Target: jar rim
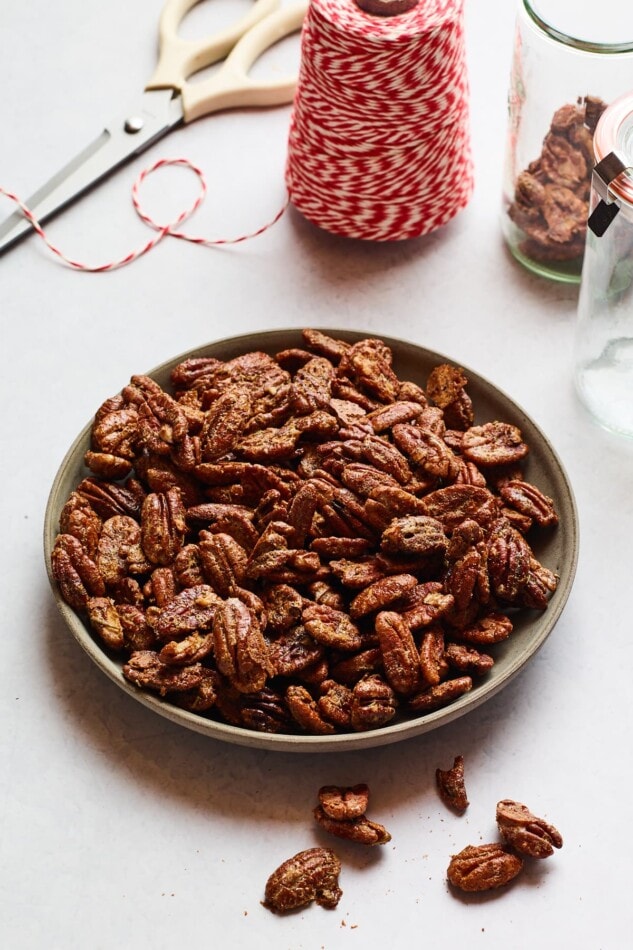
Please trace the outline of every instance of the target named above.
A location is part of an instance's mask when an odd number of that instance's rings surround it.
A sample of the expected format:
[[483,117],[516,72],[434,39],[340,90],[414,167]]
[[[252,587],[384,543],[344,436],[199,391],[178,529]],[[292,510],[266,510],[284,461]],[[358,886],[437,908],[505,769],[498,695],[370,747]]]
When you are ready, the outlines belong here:
[[[597,164],[613,151],[619,153],[628,164],[628,169],[612,181],[609,185],[609,191],[615,199],[623,201],[633,208],[633,91],[622,96],[609,105],[600,118],[594,134],[594,151]],[[630,142],[626,141],[630,136]]]
[[581,52],[605,54],[633,53],[633,36],[629,40],[614,42],[593,40],[574,35],[548,21],[537,8],[539,0],[522,0],[524,9],[532,21],[541,31],[554,40]]

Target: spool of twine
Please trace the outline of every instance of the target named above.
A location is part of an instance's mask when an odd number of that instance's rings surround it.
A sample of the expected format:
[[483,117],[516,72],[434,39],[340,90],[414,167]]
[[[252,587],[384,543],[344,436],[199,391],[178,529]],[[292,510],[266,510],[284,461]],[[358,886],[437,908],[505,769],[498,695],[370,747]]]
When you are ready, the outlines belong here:
[[401,240],[426,234],[449,221],[471,199],[473,180],[469,130],[468,85],[464,43],[463,0],[423,0],[407,10],[413,0],[311,0],[302,33],[301,67],[290,125],[286,177],[291,204],[309,221],[333,234],[376,241]]

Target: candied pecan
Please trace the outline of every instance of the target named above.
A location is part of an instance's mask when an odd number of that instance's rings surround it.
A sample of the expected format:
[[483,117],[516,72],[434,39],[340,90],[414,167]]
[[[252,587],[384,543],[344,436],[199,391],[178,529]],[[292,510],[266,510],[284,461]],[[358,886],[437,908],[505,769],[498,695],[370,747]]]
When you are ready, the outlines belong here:
[[170,396],[162,390],[150,395],[148,399],[139,406],[138,414],[139,418],[138,431],[140,441],[150,454],[160,456],[169,456],[177,467],[185,471],[190,471],[199,460],[195,442],[189,433],[189,425],[187,416],[182,407]]
[[541,526],[549,526],[558,524],[558,518],[552,499],[545,495],[534,485],[519,479],[512,479],[500,486],[499,493],[504,502]]
[[133,406],[126,406],[122,400],[118,403],[111,400],[103,404],[101,411],[96,414],[91,430],[91,441],[94,448],[100,452],[131,460],[135,459],[138,449],[138,410]]
[[264,687],[271,670],[266,642],[255,614],[237,598],[230,598],[217,607],[213,621],[214,654],[217,667],[220,673],[227,677],[235,689],[242,693],[256,692]]
[[318,642],[333,649],[352,652],[361,648],[363,642],[357,626],[346,613],[323,604],[309,604],[303,609],[302,622],[309,635]]
[[129,480],[123,486],[109,481],[103,481],[88,477],[82,480],[77,487],[77,492],[86,499],[97,514],[104,520],[116,515],[128,515],[136,520],[140,520],[141,510],[145,494],[137,481]]
[[173,487],[180,490],[185,507],[190,507],[199,503],[202,496],[202,488],[196,477],[192,473],[179,470],[169,458],[148,454],[141,457],[135,462],[135,470],[138,477],[142,479],[150,491],[163,494]]
[[514,463],[522,459],[529,453],[528,446],[523,442],[521,432],[518,427],[508,423],[497,421],[492,421],[479,426],[474,426],[465,431],[462,442],[462,450],[465,457],[469,460],[481,466],[487,466]]
[[241,725],[259,732],[270,733],[291,732],[292,721],[287,709],[283,696],[268,687],[264,688],[254,693],[244,694],[240,697],[240,707]]
[[186,635],[196,630],[207,630],[211,628],[216,611],[222,604],[222,600],[209,585],[201,584],[186,589],[182,591],[158,612],[157,618],[153,626],[158,637],[162,640],[171,639]]
[[414,691],[420,682],[420,658],[410,628],[402,616],[397,613],[388,611],[382,611],[376,616],[375,627],[381,652],[385,676],[390,685],[397,693],[408,694]]
[[487,544],[487,564],[492,589],[497,597],[511,603],[516,600],[526,582],[532,557],[530,548],[523,536],[512,526],[501,519],[494,526]]
[[87,605],[90,596],[103,596],[105,592],[104,581],[95,562],[90,558],[77,538],[68,534],[59,534],[56,539],[51,554],[51,568],[63,598],[72,607],[77,610],[83,610]]
[[221,597],[228,597],[233,595],[236,587],[241,586],[245,578],[248,556],[245,550],[230,535],[221,533],[215,534],[203,530],[199,534],[199,549],[202,568],[205,578]]
[[91,506],[87,499],[77,491],[73,491],[64,505],[60,514],[60,533],[74,536],[80,543],[90,558],[94,559],[96,555],[99,536],[101,531],[102,520]]
[[215,706],[217,699],[217,689],[218,677],[215,671],[202,667],[201,672],[201,681],[195,688],[173,694],[173,702],[180,707],[194,713],[203,713]]
[[242,386],[231,386],[220,396],[206,412],[201,435],[201,455],[203,462],[212,462],[222,458],[230,453],[242,435],[251,412],[251,396],[249,390]]
[[256,558],[249,558],[246,568],[246,576],[251,580],[265,579],[268,583],[304,583],[313,578],[320,566],[320,560],[317,552],[307,552],[300,549],[279,549],[269,551]]
[[170,378],[172,384],[176,390],[188,390],[203,378],[208,377],[212,377],[214,372],[221,367],[222,364],[220,360],[214,357],[209,356],[207,357],[198,357],[188,358],[181,362],[171,371]]
[[399,518],[394,518],[382,534],[380,545],[382,550],[392,553],[427,555],[444,554],[448,546],[448,539],[440,521],[427,516],[416,516],[412,515]]
[[445,590],[454,598],[454,605],[457,611],[465,611],[477,593],[477,589],[482,570],[482,564],[485,568],[486,563],[483,559],[482,552],[475,547],[471,547],[464,554],[449,567],[444,580]]
[[399,599],[417,585],[417,578],[410,574],[401,574],[382,578],[369,585],[354,598],[350,604],[349,611],[352,618],[357,619],[366,615],[383,609],[388,605]]
[[370,500],[382,505],[386,509],[389,519],[397,517],[426,515],[426,511],[423,499],[419,499],[410,491],[400,488],[393,488],[389,486],[379,485],[372,489],[370,495]]
[[141,542],[143,550],[148,560],[154,564],[166,565],[171,563],[182,547],[187,528],[185,517],[185,511],[180,491],[176,488],[170,488],[164,493],[150,493],[144,500],[141,517]]
[[550,132],[544,140],[541,158],[541,167],[545,175],[554,183],[566,186],[573,190],[587,178],[588,171],[585,157],[569,141],[566,136]]
[[285,697],[288,708],[293,718],[302,729],[312,735],[329,735],[335,733],[335,728],[333,724],[322,717],[318,706],[308,689],[300,685],[289,685],[286,691]]
[[144,553],[141,543],[141,528],[135,520],[126,515],[117,515],[106,520],[102,527],[97,549],[96,563],[107,586],[114,585],[130,574],[141,575],[150,570],[151,566]]
[[464,765],[463,756],[459,755],[454,758],[453,766],[447,770],[436,769],[436,783],[439,794],[443,802],[449,807],[461,813],[465,811],[469,804],[465,786]]
[[486,488],[470,485],[453,484],[432,492],[420,499],[420,514],[425,514],[438,520],[444,525],[445,531],[450,532],[464,521],[468,519],[476,522],[484,528],[488,528],[498,516],[498,499]]
[[133,604],[117,603],[116,608],[123,632],[125,647],[132,652],[149,650],[155,648],[157,637],[155,632],[142,608]]
[[420,643],[419,652],[420,667],[422,678],[428,686],[437,686],[448,672],[448,665],[444,655],[444,633],[440,625],[434,625],[425,631]]
[[309,414],[315,410],[329,407],[329,402],[334,374],[334,367],[329,359],[317,356],[298,369],[293,378],[291,401],[294,410],[301,415]]
[[369,794],[369,788],[367,784],[361,783],[351,787],[329,785],[321,787],[318,792],[319,803],[325,815],[337,821],[354,819],[364,815],[368,806]]
[[330,561],[329,567],[335,577],[346,587],[353,589],[360,589],[365,588],[384,577],[384,570],[375,557],[356,559],[343,558]]
[[363,731],[380,727],[387,724],[396,714],[398,703],[394,692],[387,682],[378,674],[369,674],[364,676],[354,685],[351,712],[351,720],[352,728],[356,731]]
[[319,354],[325,356],[336,365],[350,348],[350,344],[345,341],[333,338],[319,330],[307,328],[302,330],[302,336],[305,343],[309,350]]
[[423,407],[418,402],[410,401],[406,401],[401,399],[377,409],[368,414],[366,418],[371,425],[374,432],[378,433],[385,432],[391,429],[396,425],[402,423],[410,422],[415,419],[421,414]]
[[392,354],[389,348],[383,341],[376,339],[365,339],[353,344],[342,356],[338,369],[340,375],[349,376],[359,388],[384,402],[394,401],[398,395],[400,384],[392,368]]
[[300,621],[303,609],[303,597],[296,589],[286,584],[273,584],[265,593],[265,608],[267,620],[267,629],[275,633],[279,633],[295,626]]
[[235,446],[235,450],[241,457],[250,462],[257,463],[284,461],[291,459],[294,455],[301,435],[301,431],[293,419],[279,428],[270,427],[254,432],[238,440]]
[[412,697],[408,701],[409,708],[413,711],[426,713],[442,707],[450,703],[472,689],[473,683],[472,678],[468,676],[463,676],[452,679],[448,679],[436,685],[429,687]]
[[333,851],[318,846],[300,852],[285,861],[271,874],[266,883],[263,906],[275,913],[283,913],[303,907],[314,901],[321,906],[331,910],[336,907],[342,895],[338,882],[341,866],[339,858]]
[[332,723],[341,730],[348,731],[351,727],[351,712],[353,695],[351,689],[343,684],[326,677],[321,681],[320,686],[321,695],[317,698],[317,707],[319,712],[324,719]]
[[342,820],[338,820],[328,815],[320,804],[313,811],[314,818],[322,829],[328,833],[347,840],[370,846],[386,844],[391,840],[391,836],[384,826],[369,819],[364,814],[358,817]]
[[435,366],[428,377],[425,391],[428,398],[439,408],[444,409],[456,401],[467,385],[468,380],[462,368],[445,363]]
[[172,692],[184,692],[197,688],[201,683],[204,677],[203,669],[199,663],[183,667],[169,666],[161,661],[157,653],[150,650],[133,652],[128,660],[123,666],[122,670],[124,677],[137,686],[157,692],[162,696]]
[[558,581],[557,575],[532,557],[530,563],[527,579],[519,595],[518,602],[521,606],[542,610],[546,609],[549,597],[556,590]]
[[443,592],[443,585],[438,582],[427,582],[419,584],[410,591],[403,600],[401,611],[403,617],[413,631],[429,626],[450,611],[454,604],[454,599],[452,595]]
[[460,640],[473,645],[488,645],[500,642],[508,638],[512,632],[513,624],[509,617],[499,611],[492,611],[456,632]]
[[428,429],[413,424],[400,424],[395,426],[392,431],[395,443],[402,452],[406,454],[412,463],[430,475],[441,479],[454,480],[459,470],[459,464],[452,451],[441,436]]
[[103,478],[116,480],[126,478],[132,471],[132,462],[129,460],[116,455],[88,450],[84,456],[84,464],[95,474]]
[[272,669],[272,675],[291,676],[309,668],[315,663],[321,660],[324,654],[323,647],[314,640],[300,624],[279,635],[275,640],[269,641],[269,659]]
[[476,675],[482,675],[488,672],[494,664],[494,658],[480,651],[473,647],[469,647],[463,644],[453,643],[447,643],[445,649],[444,656],[449,665],[461,673],[471,676]]
[[563,840],[558,830],[552,825],[534,815],[524,804],[511,800],[501,800],[496,807],[496,819],[500,833],[507,843],[516,851],[523,855],[535,858],[544,858],[550,856],[554,853],[554,848],[562,848]]
[[382,654],[379,647],[371,647],[352,656],[338,661],[332,666],[331,673],[333,678],[338,682],[343,684],[352,685],[368,674],[373,674],[382,669]]
[[176,579],[172,567],[158,567],[153,570],[149,581],[146,586],[148,589],[147,598],[159,607],[163,607],[168,603],[176,596],[177,592]]
[[468,892],[476,892],[490,890],[507,884],[519,874],[523,866],[521,858],[497,844],[492,843],[475,846],[468,846],[451,859],[447,872],[448,881],[455,887]]
[[189,507],[186,511],[186,517],[189,524],[200,522],[204,524],[206,528],[214,533],[228,534],[247,551],[251,550],[257,542],[259,534],[253,523],[253,513],[251,509],[245,506],[234,504],[223,504],[210,502]]
[[168,665],[186,665],[200,661],[210,653],[213,647],[213,637],[212,633],[202,634],[196,631],[179,641],[170,641],[163,646],[159,653],[159,660]]
[[125,643],[123,630],[116,606],[112,598],[104,597],[89,597],[87,604],[88,617],[92,628],[96,632],[107,648],[114,650],[121,650]]
[[202,560],[200,550],[198,544],[186,544],[176,555],[173,562],[173,572],[176,580],[182,588],[194,587],[204,583],[204,575],[202,567]]

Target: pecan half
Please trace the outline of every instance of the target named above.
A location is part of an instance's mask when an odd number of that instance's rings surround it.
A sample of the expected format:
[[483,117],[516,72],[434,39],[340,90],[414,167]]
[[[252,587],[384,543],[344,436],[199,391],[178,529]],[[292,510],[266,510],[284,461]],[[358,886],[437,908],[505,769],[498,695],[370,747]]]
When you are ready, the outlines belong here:
[[461,813],[465,811],[469,804],[465,784],[463,756],[459,755],[454,758],[453,766],[447,770],[436,769],[436,784],[442,801],[449,807]]
[[475,846],[468,846],[452,858],[448,866],[447,875],[449,882],[455,887],[468,892],[478,892],[494,889],[506,885],[519,874],[523,866],[521,858],[497,844],[492,843]]
[[330,785],[321,787],[318,792],[319,803],[325,814],[331,818],[339,821],[357,818],[365,814],[369,799],[369,786],[363,782],[356,785],[347,787]]
[[496,812],[496,819],[500,833],[507,843],[521,854],[535,858],[545,858],[551,856],[554,852],[554,848],[562,848],[563,840],[559,831],[552,825],[534,815],[524,804],[511,800],[503,800],[497,803]]
[[271,670],[266,643],[259,623],[253,612],[237,598],[229,598],[216,609],[213,622],[214,653],[218,671],[229,679],[234,688],[243,693],[252,693],[262,689]]
[[338,820],[328,816],[320,804],[314,809],[313,816],[321,828],[328,833],[343,839],[371,846],[385,844],[391,841],[391,836],[384,826],[369,819],[364,815],[352,819]]
[[271,874],[266,883],[263,905],[274,913],[283,913],[296,910],[314,901],[324,908],[331,909],[336,907],[343,893],[338,882],[341,866],[340,860],[334,852],[328,849],[317,847],[299,852],[285,861]]

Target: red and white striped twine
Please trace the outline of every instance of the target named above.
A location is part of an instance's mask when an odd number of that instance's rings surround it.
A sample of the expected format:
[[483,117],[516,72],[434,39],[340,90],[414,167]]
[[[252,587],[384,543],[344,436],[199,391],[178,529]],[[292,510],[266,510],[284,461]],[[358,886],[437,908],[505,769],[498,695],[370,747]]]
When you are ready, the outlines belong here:
[[400,240],[425,234],[445,223],[467,204],[474,186],[469,131],[468,86],[464,43],[463,0],[425,0],[408,12],[392,17],[380,17],[361,11],[353,0],[311,0],[302,34],[301,70],[290,127],[286,177],[291,203],[310,221],[331,233],[370,240]]
[[[180,230],[180,226],[200,207],[207,193],[207,186],[203,171],[186,158],[164,159],[159,160],[141,172],[132,188],[132,204],[142,221],[157,232],[155,236],[121,258],[97,265],[91,265],[70,257],[52,242],[34,214],[17,195],[1,187],[0,194],[14,202],[22,212],[34,230],[46,244],[52,253],[75,270],[97,273],[112,271],[132,262],[145,254],[157,245],[164,237],[169,236],[196,244],[211,247],[241,243],[262,234],[276,223],[284,213],[288,204],[288,199],[271,220],[254,231],[232,238],[210,239],[189,234]],[[197,176],[200,187],[199,194],[189,208],[182,212],[171,222],[164,224],[158,223],[142,209],[139,194],[143,182],[153,173],[167,166],[181,166],[191,171]]]

